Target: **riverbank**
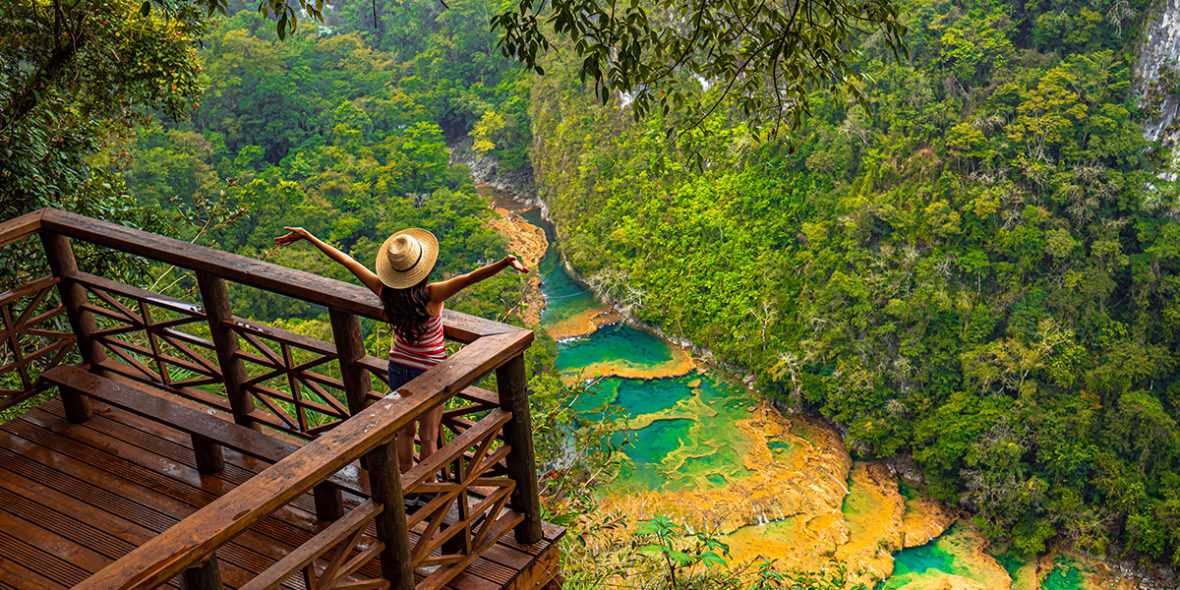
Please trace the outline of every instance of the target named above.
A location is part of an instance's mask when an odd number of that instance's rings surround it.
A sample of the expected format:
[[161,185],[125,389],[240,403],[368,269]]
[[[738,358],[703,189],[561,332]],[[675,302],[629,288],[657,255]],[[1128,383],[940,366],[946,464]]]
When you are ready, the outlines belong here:
[[660,330],[623,317],[600,300],[584,295],[590,287],[562,259],[547,259],[543,285],[555,298],[542,318],[550,334],[562,335],[557,362],[566,382],[598,375],[601,392],[592,405],[606,402],[623,408],[629,417],[607,425],[623,442],[620,474],[600,488],[600,506],[593,516],[600,523],[619,518],[631,523],[662,514],[695,530],[708,531],[730,546],[729,563],[736,565],[766,556],[785,569],[817,569],[833,559],[848,566],[851,582],[871,585],[882,579],[888,589],[955,588],[1084,590],[1137,587],[1100,565],[1074,566],[1081,558],[1010,558],[991,556],[989,540],[955,509],[925,496],[920,482],[903,478],[921,475],[914,469],[896,469],[898,462],[854,462],[836,425],[787,414],[749,392],[752,378],[747,375],[739,394],[710,371],[696,377],[691,370],[706,367],[698,357],[713,357],[704,348],[671,346]]

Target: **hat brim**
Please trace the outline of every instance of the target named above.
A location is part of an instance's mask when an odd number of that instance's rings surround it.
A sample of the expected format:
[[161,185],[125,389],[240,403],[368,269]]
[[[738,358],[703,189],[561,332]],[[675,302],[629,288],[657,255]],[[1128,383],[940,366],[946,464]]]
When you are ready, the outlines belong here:
[[[401,289],[412,287],[426,278],[433,268],[436,262],[438,253],[438,241],[432,233],[426,230],[418,228],[411,228],[393,234],[383,243],[377,254],[375,262],[375,270],[378,277],[384,285],[392,288]],[[404,234],[409,235],[420,243],[423,249],[421,257],[413,267],[404,271],[394,270],[385,254],[394,238]]]

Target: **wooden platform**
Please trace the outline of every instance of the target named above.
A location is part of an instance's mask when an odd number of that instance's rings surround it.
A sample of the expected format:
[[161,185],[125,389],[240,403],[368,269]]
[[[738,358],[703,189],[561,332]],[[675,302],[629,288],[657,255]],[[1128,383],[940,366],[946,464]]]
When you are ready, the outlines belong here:
[[[224,470],[214,475],[201,475],[196,469],[190,436],[95,401],[95,417],[80,425],[67,423],[60,401],[56,399],[0,426],[0,588],[41,589],[69,588],[269,466],[265,463],[226,449]],[[312,495],[306,494],[217,550],[227,588],[237,588],[328,525],[315,519]],[[453,590],[534,589],[550,581],[557,569],[557,541],[565,530],[545,524],[543,541],[530,546],[519,545],[509,534],[446,586]],[[302,580],[292,579],[283,587],[304,588]],[[358,497],[345,497],[350,507],[360,502]]]

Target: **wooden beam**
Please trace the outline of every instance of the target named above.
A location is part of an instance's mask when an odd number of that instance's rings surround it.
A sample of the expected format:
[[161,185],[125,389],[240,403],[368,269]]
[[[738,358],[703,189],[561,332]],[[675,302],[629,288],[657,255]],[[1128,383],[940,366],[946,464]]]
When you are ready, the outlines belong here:
[[254,402],[244,385],[248,378],[245,367],[238,355],[239,345],[237,333],[230,327],[233,316],[224,282],[219,276],[205,271],[197,271],[197,277],[207,320],[209,324],[232,413],[237,424],[257,429],[261,428],[250,415],[254,408]]
[[180,583],[182,590],[222,590],[224,586],[222,580],[219,561],[215,554],[211,554],[205,563],[185,570],[180,575]]
[[385,510],[374,518],[377,537],[384,546],[379,556],[383,576],[394,590],[413,590],[415,585],[410,549],[409,528],[406,521],[403,490],[396,445],[390,440],[380,445],[365,456],[369,472],[373,500],[381,504]]
[[[74,279],[79,272],[71,244],[65,236],[50,232],[41,232],[41,239],[46,256],[53,274],[59,278],[58,288],[60,296],[76,339],[83,362],[91,366],[96,366],[106,359],[106,353],[102,345],[94,336],[97,331],[97,324],[92,313],[85,311],[84,307],[87,303],[87,296],[84,287]],[[79,423],[89,419],[91,415],[89,399],[74,392],[63,392],[62,394],[69,422]]]
[[369,403],[368,395],[371,389],[371,381],[368,373],[361,362],[367,355],[359,321],[355,315],[334,309],[329,309],[329,313],[335,345],[350,414],[355,415],[361,412]]
[[542,521],[539,500],[539,489],[536,472],[531,419],[529,408],[526,372],[522,353],[498,368],[496,373],[501,407],[512,414],[512,419],[503,427],[504,439],[511,449],[507,462],[509,476],[517,483],[511,502],[512,508],[524,516],[524,520],[515,530],[517,540],[524,545],[539,542],[542,538]]

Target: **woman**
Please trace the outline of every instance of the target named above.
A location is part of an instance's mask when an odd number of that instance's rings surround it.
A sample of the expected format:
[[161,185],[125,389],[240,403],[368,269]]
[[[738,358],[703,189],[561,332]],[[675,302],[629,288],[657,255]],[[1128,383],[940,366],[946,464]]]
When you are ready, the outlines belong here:
[[[407,229],[390,236],[382,245],[376,257],[374,273],[348,255],[320,240],[301,227],[285,227],[290,233],[274,238],[278,246],[284,246],[306,239],[330,258],[343,265],[382,300],[385,317],[394,330],[394,342],[389,354],[388,386],[394,391],[446,358],[441,316],[444,302],[465,288],[488,278],[509,267],[523,273],[530,272],[512,254],[499,261],[447,280],[427,284],[427,278],[437,260],[438,242],[431,232],[421,229]],[[421,441],[420,458],[424,460],[438,449],[440,420],[443,409],[441,405],[422,416],[418,421]],[[412,467],[415,424],[411,424],[398,433],[397,444],[400,467],[403,472]]]

